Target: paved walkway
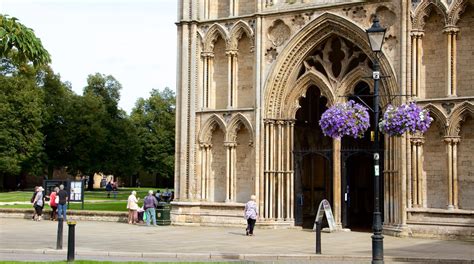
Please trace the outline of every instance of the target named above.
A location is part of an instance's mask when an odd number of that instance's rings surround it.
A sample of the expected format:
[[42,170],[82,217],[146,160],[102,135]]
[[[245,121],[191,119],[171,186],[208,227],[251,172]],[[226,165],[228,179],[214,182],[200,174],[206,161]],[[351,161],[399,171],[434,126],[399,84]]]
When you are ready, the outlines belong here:
[[[290,229],[255,229],[256,236],[250,237],[245,236],[243,227],[199,227],[165,226],[150,227],[120,223],[81,221],[76,225],[76,258],[89,259],[128,260],[146,261],[181,260],[186,259],[206,261],[226,260],[261,261],[265,262],[272,261],[294,263],[367,263],[371,257],[371,233],[351,232],[322,233],[322,255],[315,255],[315,233],[308,230]],[[30,255],[38,255],[37,259],[57,260],[66,258],[67,240],[67,225],[64,234],[64,251],[55,250],[56,242],[57,222],[45,221],[35,222],[25,219],[0,218],[0,260],[10,259],[13,255],[26,258]],[[420,263],[474,263],[474,242],[432,240],[407,238],[384,237],[384,255],[387,263],[403,262],[410,261]]]

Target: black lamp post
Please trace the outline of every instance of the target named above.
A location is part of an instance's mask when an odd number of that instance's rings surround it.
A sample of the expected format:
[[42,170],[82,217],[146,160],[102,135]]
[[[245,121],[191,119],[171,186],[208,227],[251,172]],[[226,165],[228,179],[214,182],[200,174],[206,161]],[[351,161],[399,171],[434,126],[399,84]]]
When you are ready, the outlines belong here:
[[366,30],[371,49],[375,53],[375,57],[373,65],[374,93],[374,155],[374,175],[375,173],[374,182],[374,204],[372,246],[372,263],[384,263],[383,256],[383,246],[382,223],[380,208],[380,173],[379,136],[379,129],[378,125],[379,115],[379,90],[380,68],[378,60],[378,52],[381,51],[386,29],[380,26],[378,18],[374,16],[372,27]]

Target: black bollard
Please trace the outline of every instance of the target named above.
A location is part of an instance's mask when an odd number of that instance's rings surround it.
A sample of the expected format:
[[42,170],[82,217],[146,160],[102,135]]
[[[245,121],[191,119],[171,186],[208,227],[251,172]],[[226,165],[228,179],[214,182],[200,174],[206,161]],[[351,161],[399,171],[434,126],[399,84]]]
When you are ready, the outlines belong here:
[[321,254],[321,224],[318,220],[316,223],[316,254]]
[[63,218],[58,218],[58,222],[57,237],[57,243],[56,248],[57,250],[61,250],[62,249],[63,241]]
[[68,236],[68,246],[67,257],[67,261],[70,262],[74,261],[75,255],[75,228],[76,222],[74,221],[68,221],[67,223],[69,227]]

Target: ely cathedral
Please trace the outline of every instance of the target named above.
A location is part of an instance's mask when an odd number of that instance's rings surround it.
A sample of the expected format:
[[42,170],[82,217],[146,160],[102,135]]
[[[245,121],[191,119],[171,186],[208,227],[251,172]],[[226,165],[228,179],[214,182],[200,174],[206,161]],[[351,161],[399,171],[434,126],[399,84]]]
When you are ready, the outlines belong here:
[[[452,237],[474,238],[474,0],[180,0],[178,7],[178,42],[175,194],[171,216],[174,224],[209,225],[243,225],[243,209],[250,196],[255,193],[259,207],[257,226],[275,228],[299,227],[311,229],[321,200],[326,199],[330,202],[338,229],[371,230],[374,203],[373,138],[369,130],[362,138],[334,139],[324,136],[318,123],[323,112],[334,104],[355,98],[370,106],[373,102],[374,83],[372,76],[375,61],[379,62],[382,76],[380,84],[380,108],[384,111],[388,104],[397,105],[412,101],[429,111],[434,120],[426,133],[390,137],[381,133],[379,146],[381,155],[380,186],[384,233],[397,236]],[[375,16],[386,30],[382,51],[377,54],[371,51],[366,32]]]

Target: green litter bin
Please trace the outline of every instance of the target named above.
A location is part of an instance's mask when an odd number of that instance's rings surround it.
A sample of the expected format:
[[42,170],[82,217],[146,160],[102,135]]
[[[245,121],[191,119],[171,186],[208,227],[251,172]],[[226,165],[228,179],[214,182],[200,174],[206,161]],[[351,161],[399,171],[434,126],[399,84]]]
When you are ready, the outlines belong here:
[[157,216],[157,225],[170,225],[171,223],[170,217],[171,205],[168,203],[162,203],[160,202],[157,207],[157,212],[156,210]]

